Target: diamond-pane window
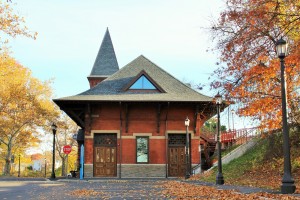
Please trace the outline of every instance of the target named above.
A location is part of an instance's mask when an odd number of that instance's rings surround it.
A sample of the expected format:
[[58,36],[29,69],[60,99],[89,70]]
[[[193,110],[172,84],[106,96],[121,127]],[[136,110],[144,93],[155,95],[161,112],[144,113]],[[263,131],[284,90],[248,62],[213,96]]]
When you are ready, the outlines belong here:
[[142,75],[129,89],[157,89],[148,79],[146,76]]

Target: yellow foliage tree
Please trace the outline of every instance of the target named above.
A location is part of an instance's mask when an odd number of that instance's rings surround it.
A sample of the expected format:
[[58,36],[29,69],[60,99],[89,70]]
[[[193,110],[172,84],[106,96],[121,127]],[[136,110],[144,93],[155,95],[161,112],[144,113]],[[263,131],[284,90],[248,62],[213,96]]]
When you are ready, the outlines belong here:
[[[77,153],[77,144],[76,140],[74,140],[72,136],[76,133],[77,133],[78,127],[73,120],[72,120],[67,116],[65,114],[61,114],[61,115],[57,122],[56,123],[57,127],[56,142],[56,149],[58,154],[62,161],[62,176],[66,176],[68,171],[70,171],[67,169],[71,169],[74,170],[75,168],[74,164],[77,158],[76,151]],[[71,153],[67,155],[63,152],[63,148],[65,145],[69,145],[73,148],[72,149]]]
[[0,54],[0,139],[2,151],[4,153],[3,157],[5,161],[4,175],[10,175],[10,163],[12,154],[20,152],[29,145],[33,145],[39,142],[37,135],[38,135],[46,124],[49,124],[48,120],[53,121],[58,115],[58,109],[51,100],[51,89],[48,82],[42,82],[32,76],[30,70],[24,67],[6,53]]
[[[38,33],[34,32],[30,32],[26,26],[24,25],[25,23],[25,19],[14,13],[14,11],[11,6],[11,3],[4,1],[0,0],[0,32],[2,32],[6,35],[14,38],[18,35],[22,35],[31,38],[35,39]],[[2,40],[5,39],[0,36],[0,43],[2,43],[2,44],[7,42],[7,40]]]

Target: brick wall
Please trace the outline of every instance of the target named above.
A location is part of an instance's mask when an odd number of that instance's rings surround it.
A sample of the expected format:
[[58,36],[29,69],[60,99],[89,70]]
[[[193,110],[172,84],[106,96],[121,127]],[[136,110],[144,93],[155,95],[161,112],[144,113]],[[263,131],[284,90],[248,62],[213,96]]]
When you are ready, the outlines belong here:
[[[191,121],[190,122],[189,132],[191,135],[191,158],[192,164],[198,164],[200,161],[199,148],[199,130],[194,134],[195,111],[195,107],[191,105],[170,104],[169,108],[166,104],[161,106],[160,111],[158,108],[158,104],[153,103],[137,104],[129,104],[126,111],[125,105],[123,103],[120,111],[120,103],[111,103],[109,104],[95,105],[91,106],[91,113],[86,113],[86,119],[85,147],[85,163],[88,164],[85,173],[87,175],[93,175],[93,144],[93,138],[95,133],[114,133],[118,134],[117,162],[122,164],[122,177],[125,175],[129,177],[134,175],[145,174],[144,176],[166,176],[165,163],[167,163],[166,148],[166,135],[169,133],[175,133],[186,134],[186,129],[184,122],[187,115]],[[149,163],[141,169],[139,168],[143,165],[136,164],[136,136],[144,136],[142,135],[149,136]],[[198,118],[197,124],[203,124],[199,116]],[[120,113],[122,118],[122,126],[121,128]],[[159,118],[159,127],[158,124],[158,116]]]

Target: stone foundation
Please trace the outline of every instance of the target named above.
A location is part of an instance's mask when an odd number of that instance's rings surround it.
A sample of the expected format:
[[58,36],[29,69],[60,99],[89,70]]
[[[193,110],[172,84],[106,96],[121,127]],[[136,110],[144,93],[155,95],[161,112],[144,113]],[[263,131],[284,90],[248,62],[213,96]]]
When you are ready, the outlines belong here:
[[89,178],[93,177],[93,164],[84,164],[84,178]]
[[[166,176],[166,165],[162,164],[122,164],[121,167],[121,178],[165,178]],[[84,167],[84,178],[92,178],[93,176],[93,164],[85,164]],[[120,176],[120,166],[118,163],[117,170],[117,174],[116,178]]]
[[166,165],[162,164],[122,164],[121,167],[121,177],[124,178],[165,178],[166,176]]

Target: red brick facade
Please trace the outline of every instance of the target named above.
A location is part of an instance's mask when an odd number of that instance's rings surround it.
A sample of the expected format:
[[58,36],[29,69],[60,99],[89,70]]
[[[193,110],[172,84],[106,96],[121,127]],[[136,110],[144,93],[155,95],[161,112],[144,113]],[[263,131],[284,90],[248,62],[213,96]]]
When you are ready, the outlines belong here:
[[85,135],[85,139],[84,143],[85,149],[85,164],[92,165],[94,164],[94,134],[109,133],[115,133],[117,136],[117,164],[118,166],[126,164],[137,164],[136,161],[136,136],[149,136],[149,165],[158,164],[168,166],[168,156],[167,158],[168,144],[167,139],[169,134],[186,134],[186,128],[184,124],[186,116],[188,116],[190,120],[189,132],[191,139],[190,143],[191,161],[191,165],[195,165],[200,163],[199,144],[200,146],[200,137],[199,127],[201,127],[205,120],[200,118],[199,115],[195,115],[195,109],[193,104],[166,104],[160,105],[160,109],[158,109],[158,103],[130,103],[126,104],[110,103],[91,106],[91,114],[86,114]]

